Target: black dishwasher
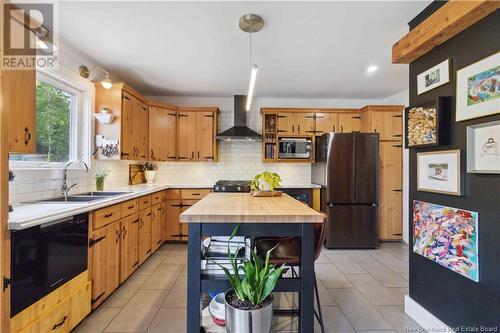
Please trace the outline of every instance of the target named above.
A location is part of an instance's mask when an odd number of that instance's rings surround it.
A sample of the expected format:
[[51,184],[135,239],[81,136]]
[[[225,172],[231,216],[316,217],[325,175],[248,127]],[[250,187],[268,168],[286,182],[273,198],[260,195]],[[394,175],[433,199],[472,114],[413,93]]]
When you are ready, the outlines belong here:
[[88,213],[84,213],[75,216],[20,230],[12,231],[11,240],[11,278],[12,282],[11,293],[11,317],[12,317],[87,269],[88,235]]

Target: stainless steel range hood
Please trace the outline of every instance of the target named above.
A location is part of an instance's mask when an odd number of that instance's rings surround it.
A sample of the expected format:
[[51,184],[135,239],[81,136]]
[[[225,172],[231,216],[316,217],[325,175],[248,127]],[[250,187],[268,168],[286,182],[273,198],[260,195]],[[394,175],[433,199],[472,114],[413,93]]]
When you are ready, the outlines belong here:
[[246,96],[242,95],[234,95],[234,126],[220,133],[216,136],[217,140],[224,141],[238,140],[251,141],[258,141],[262,140],[262,136],[256,132],[246,126],[246,112],[245,110]]

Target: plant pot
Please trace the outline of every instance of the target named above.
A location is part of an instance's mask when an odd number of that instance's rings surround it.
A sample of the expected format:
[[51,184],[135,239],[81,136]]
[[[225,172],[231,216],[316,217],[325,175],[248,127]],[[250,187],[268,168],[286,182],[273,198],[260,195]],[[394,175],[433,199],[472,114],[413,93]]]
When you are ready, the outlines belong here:
[[271,333],[273,312],[272,301],[272,295],[271,298],[271,302],[267,305],[261,308],[253,310],[242,310],[234,307],[227,302],[227,295],[234,292],[231,288],[224,297],[225,303],[225,312],[226,332],[231,333]]
[[259,187],[260,191],[266,192],[271,191],[271,186],[267,181],[263,179],[259,179]]
[[103,191],[104,189],[104,178],[96,178],[96,191]]
[[155,170],[145,170],[144,173],[146,180],[147,183],[149,184],[153,184],[155,180],[156,172]]

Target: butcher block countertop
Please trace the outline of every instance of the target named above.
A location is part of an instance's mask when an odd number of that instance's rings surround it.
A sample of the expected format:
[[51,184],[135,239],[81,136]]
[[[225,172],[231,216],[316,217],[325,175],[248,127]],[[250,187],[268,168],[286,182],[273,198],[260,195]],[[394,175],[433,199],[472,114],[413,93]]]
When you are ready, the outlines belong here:
[[310,208],[304,204],[285,194],[280,197],[253,197],[248,193],[211,193],[194,205],[180,215],[180,222],[185,223],[318,223],[322,222],[323,218],[322,214]]

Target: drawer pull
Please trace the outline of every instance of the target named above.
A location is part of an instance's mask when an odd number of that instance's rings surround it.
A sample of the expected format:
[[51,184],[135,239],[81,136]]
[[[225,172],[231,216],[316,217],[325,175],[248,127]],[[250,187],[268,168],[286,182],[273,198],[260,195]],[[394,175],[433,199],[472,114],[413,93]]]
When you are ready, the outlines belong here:
[[146,215],[147,216],[151,216],[153,214],[151,212]]
[[146,253],[146,254],[150,254],[151,253],[151,249],[149,249]]
[[149,200],[144,200],[143,202],[144,204],[148,204],[149,202]]
[[133,221],[132,224],[135,224],[139,222],[139,219],[137,219]]
[[113,213],[108,213],[110,214],[106,214],[105,213],[104,218],[109,218],[113,216]]
[[32,136],[27,126],[24,130],[25,132],[25,139],[24,144],[27,146],[32,137]]
[[132,209],[136,206],[135,205],[132,205],[128,206],[128,209]]
[[198,193],[192,193],[193,196],[199,196],[202,194]]
[[64,317],[60,323],[54,325],[52,329],[52,330],[56,330],[57,328],[61,326],[66,322],[67,316],[64,316]]
[[402,233],[395,233],[391,235],[398,236],[402,236]]
[[98,238],[94,240],[95,239],[90,239],[89,242],[89,248],[98,243],[107,237],[105,236],[101,236],[103,237]]
[[134,267],[138,266],[139,262],[137,261],[131,266]]

